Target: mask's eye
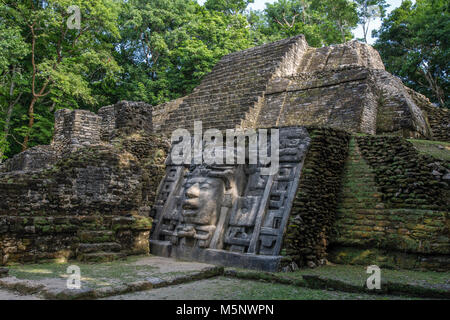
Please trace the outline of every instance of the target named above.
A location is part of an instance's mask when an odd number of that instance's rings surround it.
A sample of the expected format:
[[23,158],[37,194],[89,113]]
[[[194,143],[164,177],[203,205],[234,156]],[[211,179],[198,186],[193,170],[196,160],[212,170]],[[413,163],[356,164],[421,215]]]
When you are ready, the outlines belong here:
[[200,188],[203,189],[210,189],[212,185],[208,182],[205,182],[201,184]]

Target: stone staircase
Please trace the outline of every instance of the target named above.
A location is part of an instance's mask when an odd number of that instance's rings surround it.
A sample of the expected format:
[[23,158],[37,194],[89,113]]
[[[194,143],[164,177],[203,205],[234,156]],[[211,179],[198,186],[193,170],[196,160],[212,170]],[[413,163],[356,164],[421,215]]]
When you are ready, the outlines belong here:
[[[382,195],[378,190],[375,181],[375,175],[367,163],[362,157],[355,138],[352,138],[349,146],[349,156],[345,170],[345,176],[343,181],[342,198],[339,206],[337,210],[336,222],[335,227],[338,233],[338,241],[344,242],[348,239],[353,239],[349,232],[362,237],[366,237],[366,232],[371,231],[371,234],[378,234],[382,236],[382,228],[378,231],[379,226],[372,226],[379,216],[384,216],[384,205],[382,201]],[[342,231],[347,229],[347,232]]]
[[296,55],[296,47],[305,39],[300,36],[253,48],[240,52],[231,54],[224,57],[203,80],[191,95],[187,96],[176,110],[171,111],[166,121],[161,127],[161,132],[170,133],[177,128],[193,129],[194,121],[202,121],[204,130],[214,128],[221,130],[234,128],[239,125],[246,115],[255,105],[263,95],[269,81],[276,73],[289,72],[293,67],[289,65],[289,61],[295,59],[286,59],[292,55]]
[[81,230],[78,234],[81,241],[76,251],[77,260],[84,262],[106,262],[116,260],[124,257],[126,255],[121,252],[122,248],[121,244],[115,241],[115,235],[113,231],[109,230],[102,230],[98,231],[88,230]]

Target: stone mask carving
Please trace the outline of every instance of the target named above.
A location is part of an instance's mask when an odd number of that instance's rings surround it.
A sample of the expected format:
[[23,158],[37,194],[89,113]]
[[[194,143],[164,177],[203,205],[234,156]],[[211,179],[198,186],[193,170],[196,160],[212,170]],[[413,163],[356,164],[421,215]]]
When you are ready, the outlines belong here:
[[182,205],[183,211],[182,210],[183,222],[188,224],[209,225],[214,225],[216,224],[224,191],[224,184],[222,180],[216,178],[202,177],[192,177],[187,182],[185,186],[185,198]]
[[194,169],[194,173],[189,173],[183,188],[183,194],[181,199],[180,220],[181,224],[177,226],[176,233],[176,238],[190,238],[196,240],[199,247],[207,247],[216,229],[216,225],[218,220],[226,187],[226,184],[222,178],[208,176],[209,170],[203,170],[204,175],[206,171],[206,177],[201,175],[202,171]]
[[280,133],[280,169],[274,176],[262,176],[262,165],[193,165],[188,166],[172,164],[169,158],[166,169],[167,174],[160,186],[159,193],[153,212],[155,220],[151,238],[153,253],[215,263],[217,253],[224,254],[223,259],[227,260],[237,254],[247,258],[259,255],[269,257],[274,261],[279,258],[284,230],[298,183],[304,158],[310,139],[305,128],[281,128]]

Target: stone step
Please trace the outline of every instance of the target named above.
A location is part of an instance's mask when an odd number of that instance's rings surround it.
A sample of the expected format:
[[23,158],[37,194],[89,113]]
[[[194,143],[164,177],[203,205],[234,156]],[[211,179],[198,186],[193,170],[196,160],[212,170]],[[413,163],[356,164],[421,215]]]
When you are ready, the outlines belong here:
[[5,277],[7,277],[9,272],[9,269],[5,268],[0,268],[0,278]]
[[123,253],[103,252],[97,252],[95,253],[91,253],[81,254],[77,256],[77,260],[81,262],[94,262],[98,263],[103,262],[110,262],[116,260],[123,259],[126,255]]
[[103,252],[101,251],[108,252],[119,252],[122,248],[120,244],[115,242],[105,242],[101,243],[84,243],[80,244],[77,250],[77,252],[82,253],[88,253]]
[[79,234],[80,242],[85,243],[102,243],[113,242],[114,240],[114,232],[112,231],[107,230],[99,231],[88,231],[84,230],[79,232]]

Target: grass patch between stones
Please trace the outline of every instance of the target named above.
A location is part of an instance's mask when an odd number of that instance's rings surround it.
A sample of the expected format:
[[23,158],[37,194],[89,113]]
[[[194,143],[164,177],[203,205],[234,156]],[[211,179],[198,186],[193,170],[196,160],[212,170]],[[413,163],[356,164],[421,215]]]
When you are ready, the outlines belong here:
[[408,141],[412,143],[419,153],[426,154],[430,155],[438,159],[443,160],[450,161],[450,143],[448,142],[433,141],[427,140],[423,140],[409,139]]

